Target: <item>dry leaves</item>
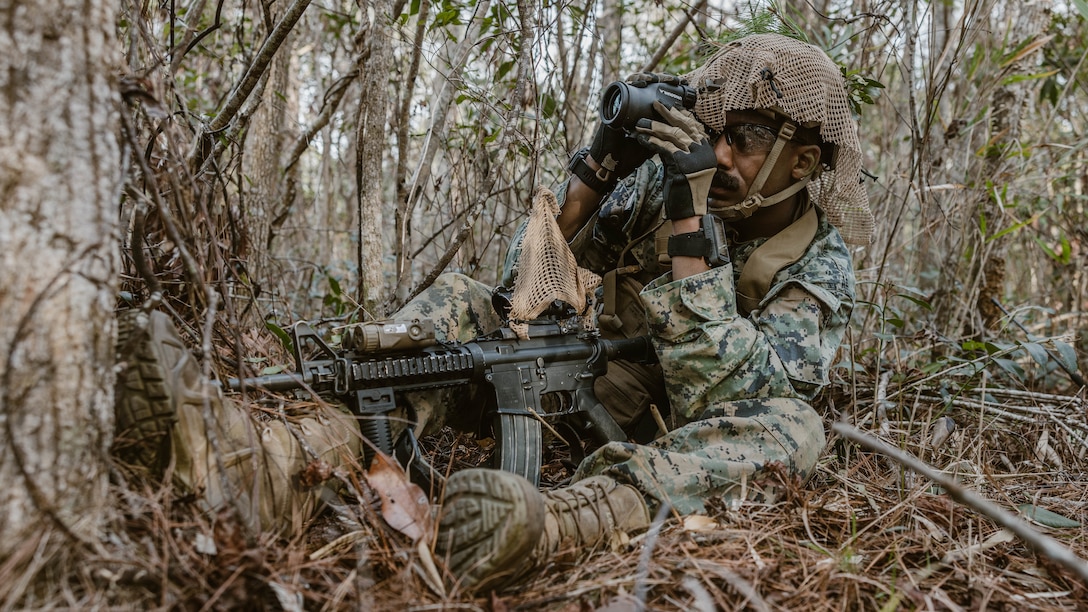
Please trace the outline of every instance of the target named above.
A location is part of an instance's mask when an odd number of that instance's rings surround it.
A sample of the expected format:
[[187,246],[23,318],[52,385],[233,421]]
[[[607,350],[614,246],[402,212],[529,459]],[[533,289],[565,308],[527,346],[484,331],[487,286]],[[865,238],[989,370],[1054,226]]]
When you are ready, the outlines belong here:
[[421,540],[430,542],[433,525],[428,498],[421,488],[410,481],[402,468],[391,458],[379,451],[374,458],[369,469],[365,474],[366,481],[381,499],[381,515],[389,526],[416,542]]

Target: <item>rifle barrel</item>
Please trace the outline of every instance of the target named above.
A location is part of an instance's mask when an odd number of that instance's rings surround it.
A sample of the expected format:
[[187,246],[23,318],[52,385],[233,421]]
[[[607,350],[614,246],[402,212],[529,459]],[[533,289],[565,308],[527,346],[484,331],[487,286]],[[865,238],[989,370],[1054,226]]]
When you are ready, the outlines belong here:
[[232,378],[227,378],[227,387],[232,391],[241,391],[243,384],[248,388],[260,388],[272,391],[283,391],[300,388],[305,384],[311,384],[310,377],[293,372],[242,379]]

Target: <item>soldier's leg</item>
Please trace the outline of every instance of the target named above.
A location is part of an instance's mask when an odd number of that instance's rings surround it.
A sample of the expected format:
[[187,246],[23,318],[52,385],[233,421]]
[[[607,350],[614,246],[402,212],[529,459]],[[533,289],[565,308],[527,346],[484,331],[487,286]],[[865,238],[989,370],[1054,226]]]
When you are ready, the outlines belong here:
[[[397,320],[430,319],[434,322],[438,339],[444,341],[467,342],[499,328],[502,323],[491,302],[492,288],[461,274],[447,273],[439,276],[434,283],[390,317]],[[433,434],[440,430],[446,423],[449,412],[456,409],[468,396],[464,389],[440,389],[405,393],[405,402],[415,411],[416,425],[414,430],[417,435]],[[393,421],[394,440],[405,430],[404,417]]]
[[520,477],[495,470],[468,470],[457,473],[447,482],[440,519],[437,546],[464,587],[489,588],[509,583],[546,564],[562,551],[569,550],[582,554],[596,546],[622,541],[622,534],[638,532],[649,527],[652,506],[667,499],[680,514],[701,512],[709,497],[739,498],[747,482],[753,491],[767,464],[778,461],[800,477],[809,476],[825,446],[822,421],[811,407],[798,400],[774,399],[738,402],[727,405],[697,421],[676,430],[649,445],[614,442],[604,446],[582,462],[570,486],[539,494]]
[[758,491],[755,485],[764,475],[764,468],[771,463],[781,463],[793,474],[806,478],[810,475],[824,449],[825,441],[822,420],[812,407],[802,401],[793,399],[757,399],[731,403],[646,445],[617,442],[606,444],[585,459],[576,472],[574,480],[596,475],[606,475],[634,486],[652,500],[668,500],[681,515],[705,511],[704,502],[711,497],[738,498],[744,490],[750,494]]
[[273,530],[281,532],[301,525],[317,510],[323,497],[332,493],[336,481],[325,481],[306,471],[314,455],[335,468],[353,461],[361,454],[361,440],[354,418],[332,407],[317,408],[301,418],[293,418],[291,426],[280,420],[256,421],[245,406],[222,397],[220,390],[202,377],[200,369],[166,315],[155,311],[148,317],[128,312],[120,318],[119,361],[123,368],[117,383],[117,446],[122,456],[149,467],[154,474],[171,474],[176,484],[197,495],[203,508],[212,513],[233,509],[252,533]]

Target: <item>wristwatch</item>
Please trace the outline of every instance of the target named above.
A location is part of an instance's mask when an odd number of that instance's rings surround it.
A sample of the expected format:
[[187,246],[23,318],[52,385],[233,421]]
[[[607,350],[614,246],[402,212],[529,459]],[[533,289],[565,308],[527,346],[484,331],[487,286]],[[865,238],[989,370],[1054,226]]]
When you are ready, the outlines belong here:
[[724,225],[720,218],[712,214],[706,214],[701,217],[700,221],[701,229],[695,232],[673,235],[669,237],[667,251],[670,257],[680,256],[697,257],[702,257],[711,268],[716,267],[729,263],[728,243],[725,236]]
[[603,194],[612,189],[615,185],[615,181],[611,180],[611,172],[602,167],[598,170],[594,171],[585,160],[589,153],[589,148],[583,148],[574,155],[568,165],[567,169],[580,179],[587,186],[599,194]]

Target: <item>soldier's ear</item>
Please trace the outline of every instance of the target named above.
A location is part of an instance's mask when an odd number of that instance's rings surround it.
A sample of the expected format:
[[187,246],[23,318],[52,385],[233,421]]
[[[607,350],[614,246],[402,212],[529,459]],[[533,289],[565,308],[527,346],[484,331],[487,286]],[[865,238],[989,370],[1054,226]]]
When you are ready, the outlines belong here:
[[812,144],[810,145],[794,145],[794,163],[791,172],[793,179],[800,180],[815,173],[819,167],[820,163],[821,151],[819,145]]

